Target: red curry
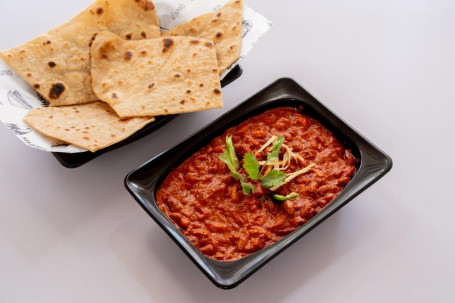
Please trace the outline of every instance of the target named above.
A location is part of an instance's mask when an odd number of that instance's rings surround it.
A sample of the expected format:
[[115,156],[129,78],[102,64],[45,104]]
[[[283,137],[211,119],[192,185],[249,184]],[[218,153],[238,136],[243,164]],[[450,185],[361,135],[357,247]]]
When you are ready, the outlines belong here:
[[[172,221],[194,246],[208,257],[213,259],[227,261],[238,259],[255,252],[279,240],[307,222],[337,196],[348,183],[354,173],[356,160],[350,151],[345,149],[335,138],[332,133],[315,120],[295,109],[282,107],[268,111],[248,119],[239,125],[229,129],[222,135],[213,139],[209,144],[197,152],[170,173],[161,185],[157,193],[158,205],[167,217]],[[238,180],[234,179],[226,165],[217,157],[225,150],[225,136],[231,136],[239,161],[245,153],[258,151],[272,135],[285,136],[285,143],[303,158],[307,165],[316,164],[310,171],[297,177],[290,182],[278,188],[274,193],[286,195],[294,191],[300,195],[296,198],[280,202],[272,199],[272,192],[256,183],[254,193],[245,196]],[[303,166],[294,161],[287,169],[291,172],[299,169]],[[267,152],[263,153],[258,160],[265,160]],[[239,173],[247,177],[245,170],[240,168]]]

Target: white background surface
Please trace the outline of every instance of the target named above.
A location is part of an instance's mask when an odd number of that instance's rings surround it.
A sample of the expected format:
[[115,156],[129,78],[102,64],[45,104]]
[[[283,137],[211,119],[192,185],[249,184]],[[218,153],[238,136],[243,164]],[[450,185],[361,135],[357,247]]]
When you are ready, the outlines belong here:
[[[133,144],[107,154],[75,170],[64,169],[51,155],[27,147],[4,127],[0,128],[0,302],[336,302],[454,302],[455,260],[454,221],[455,201],[455,142],[455,2],[450,0],[387,0],[355,1],[285,0],[281,1],[247,0],[247,4],[275,22],[275,26],[242,62],[244,73],[240,79],[223,89],[225,109],[182,115],[156,132]],[[233,290],[219,290],[209,281],[136,203],[123,187],[123,177],[132,169],[178,142],[281,76],[293,77],[340,116],[390,155],[394,161],[394,167],[388,175]],[[0,50],[13,47],[63,22],[87,5],[91,1],[25,0],[0,0]]]

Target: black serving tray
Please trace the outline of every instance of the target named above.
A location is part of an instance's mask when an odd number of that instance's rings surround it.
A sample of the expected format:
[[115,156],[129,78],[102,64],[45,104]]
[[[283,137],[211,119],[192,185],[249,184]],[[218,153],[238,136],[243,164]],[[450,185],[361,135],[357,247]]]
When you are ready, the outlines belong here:
[[[391,158],[361,135],[312,96],[303,88],[293,80],[285,78],[275,82],[222,116],[212,123],[169,150],[160,154],[128,174],[125,179],[125,185],[127,189],[140,205],[177,244],[186,254],[215,285],[221,288],[232,288],[236,286],[276,256],[382,177],[393,167]],[[356,171],[352,179],[342,192],[318,214],[305,224],[279,241],[253,254],[235,261],[217,261],[206,257],[193,246],[166,217],[161,211],[156,202],[156,193],[161,183],[170,171],[202,147],[208,144],[213,138],[222,134],[226,129],[239,124],[246,119],[270,109],[284,106],[298,108],[303,107],[302,112],[316,119],[329,129],[346,148],[350,149],[358,160]]]
[[[71,168],[76,168],[94,159],[100,155],[110,151],[114,150],[131,143],[151,133],[176,117],[178,115],[169,115],[167,116],[159,116],[155,118],[155,121],[149,124],[126,139],[113,145],[95,152],[70,153],[54,152],[52,153],[55,157],[64,167]],[[225,76],[221,82],[222,87],[226,86],[240,77],[243,71],[239,65],[237,65]]]

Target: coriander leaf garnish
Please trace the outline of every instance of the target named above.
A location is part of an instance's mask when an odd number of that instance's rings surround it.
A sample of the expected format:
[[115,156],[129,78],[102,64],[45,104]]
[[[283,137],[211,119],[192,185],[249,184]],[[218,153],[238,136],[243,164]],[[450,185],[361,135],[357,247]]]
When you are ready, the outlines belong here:
[[253,185],[245,182],[243,180],[239,181],[241,182],[242,189],[244,194],[249,195],[252,190],[253,194],[255,191],[255,189]]
[[[291,157],[302,161],[305,161],[297,154],[292,153],[292,149],[284,144],[284,136],[277,137],[274,134],[260,150],[261,151],[273,142],[272,151],[268,153],[266,161],[259,162],[254,153],[246,153],[243,158],[243,167],[251,180],[256,181],[260,180],[263,187],[268,189],[273,192],[281,186],[304,173],[308,172],[316,164],[311,164],[304,168],[290,174],[286,174],[283,170],[289,167]],[[244,177],[237,171],[240,167],[231,136],[226,136],[226,149],[219,155],[219,159],[225,163],[231,172],[233,178],[239,180],[244,194],[248,196],[251,192],[255,193],[255,189],[254,185],[244,181],[249,178]],[[286,196],[275,194],[272,196],[279,201],[284,201],[298,197],[298,193],[292,192]],[[279,155],[282,145],[286,150],[282,161],[279,160]],[[263,170],[267,167],[266,174],[261,177]]]
[[243,176],[240,175],[236,170],[233,163],[229,153],[227,150],[224,150],[223,154],[221,154],[219,155],[219,159],[225,163],[228,167],[231,172],[233,177],[239,180],[243,180]]
[[238,159],[237,158],[232,141],[232,137],[227,135],[226,140],[226,144],[227,150],[224,150],[222,154],[219,155],[219,159],[225,163],[228,167],[232,174],[232,177],[240,181],[242,188],[244,194],[249,195],[252,191],[254,194],[255,190],[254,185],[244,182],[244,178],[237,170],[239,167]]
[[248,174],[250,179],[255,181],[259,179],[259,168],[260,166],[258,161],[256,157],[253,153],[247,153],[244,155],[243,162],[243,167]]
[[274,144],[273,142],[272,152],[269,153],[267,157],[267,161],[278,161],[279,154],[281,147],[284,142],[284,136],[280,136],[275,140]]
[[226,136],[226,144],[227,150],[229,154],[230,159],[233,166],[236,170],[240,168],[239,162],[235,152],[234,146],[232,140],[232,136]]
[[283,195],[275,194],[274,193],[273,198],[279,201],[284,201],[289,200],[295,198],[299,196],[300,195],[294,192],[291,193],[285,196]]
[[263,187],[270,188],[270,187],[284,184],[286,176],[285,172],[275,170],[271,170],[264,176],[260,178]]
[[[262,175],[263,170],[264,170],[268,163],[269,162],[278,162],[279,160],[279,153],[282,145],[284,141],[284,136],[278,136],[280,137],[273,136],[269,139],[276,138],[277,139],[273,142],[272,151],[273,152],[268,153],[266,162],[265,163],[261,169],[259,174]],[[267,141],[269,142],[271,140]]]

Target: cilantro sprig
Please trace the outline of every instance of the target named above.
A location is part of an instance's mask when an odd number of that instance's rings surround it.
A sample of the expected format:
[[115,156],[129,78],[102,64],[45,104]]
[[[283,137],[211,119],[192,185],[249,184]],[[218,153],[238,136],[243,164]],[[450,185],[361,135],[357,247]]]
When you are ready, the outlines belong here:
[[284,184],[285,182],[286,175],[283,171],[279,171],[274,169],[269,171],[266,175],[260,178],[263,187],[268,188],[275,186],[279,186]]
[[279,153],[281,149],[281,147],[284,142],[284,136],[279,136],[273,144],[272,149],[272,151],[268,154],[267,159],[267,161],[278,161]]
[[243,192],[248,195],[252,192],[254,193],[255,189],[253,185],[245,182],[245,178],[236,170],[240,167],[238,160],[234,147],[231,136],[226,136],[226,148],[228,148],[222,152],[224,153],[219,155],[219,159],[225,163],[231,172],[234,178],[239,180],[241,184]]
[[260,165],[259,162],[256,157],[253,153],[247,153],[244,155],[243,162],[243,167],[248,174],[250,179],[256,181],[258,180],[260,176],[259,169]]
[[234,168],[235,169],[239,169],[239,162],[237,156],[235,152],[234,146],[232,140],[232,136],[227,136],[226,138],[226,142],[227,152],[229,156],[229,158]]
[[[284,141],[284,137],[279,135],[273,143],[271,151],[267,155],[267,159],[262,167],[259,162],[254,153],[246,153],[243,158],[243,164],[242,166],[248,175],[248,178],[254,181],[260,181],[262,186],[272,191],[277,188],[286,183],[287,174],[276,169],[269,170],[265,175],[261,177],[262,173],[268,162],[275,163],[279,161],[279,154]],[[234,147],[231,136],[226,136],[226,149],[219,156],[220,160],[226,164],[231,172],[234,178],[240,181],[244,194],[248,195],[252,192],[255,193],[255,188],[253,184],[246,182],[246,178],[244,177],[237,171],[240,167],[239,162]],[[285,196],[274,194],[273,198],[279,201],[284,201],[295,198],[299,196],[297,193],[293,192]]]

